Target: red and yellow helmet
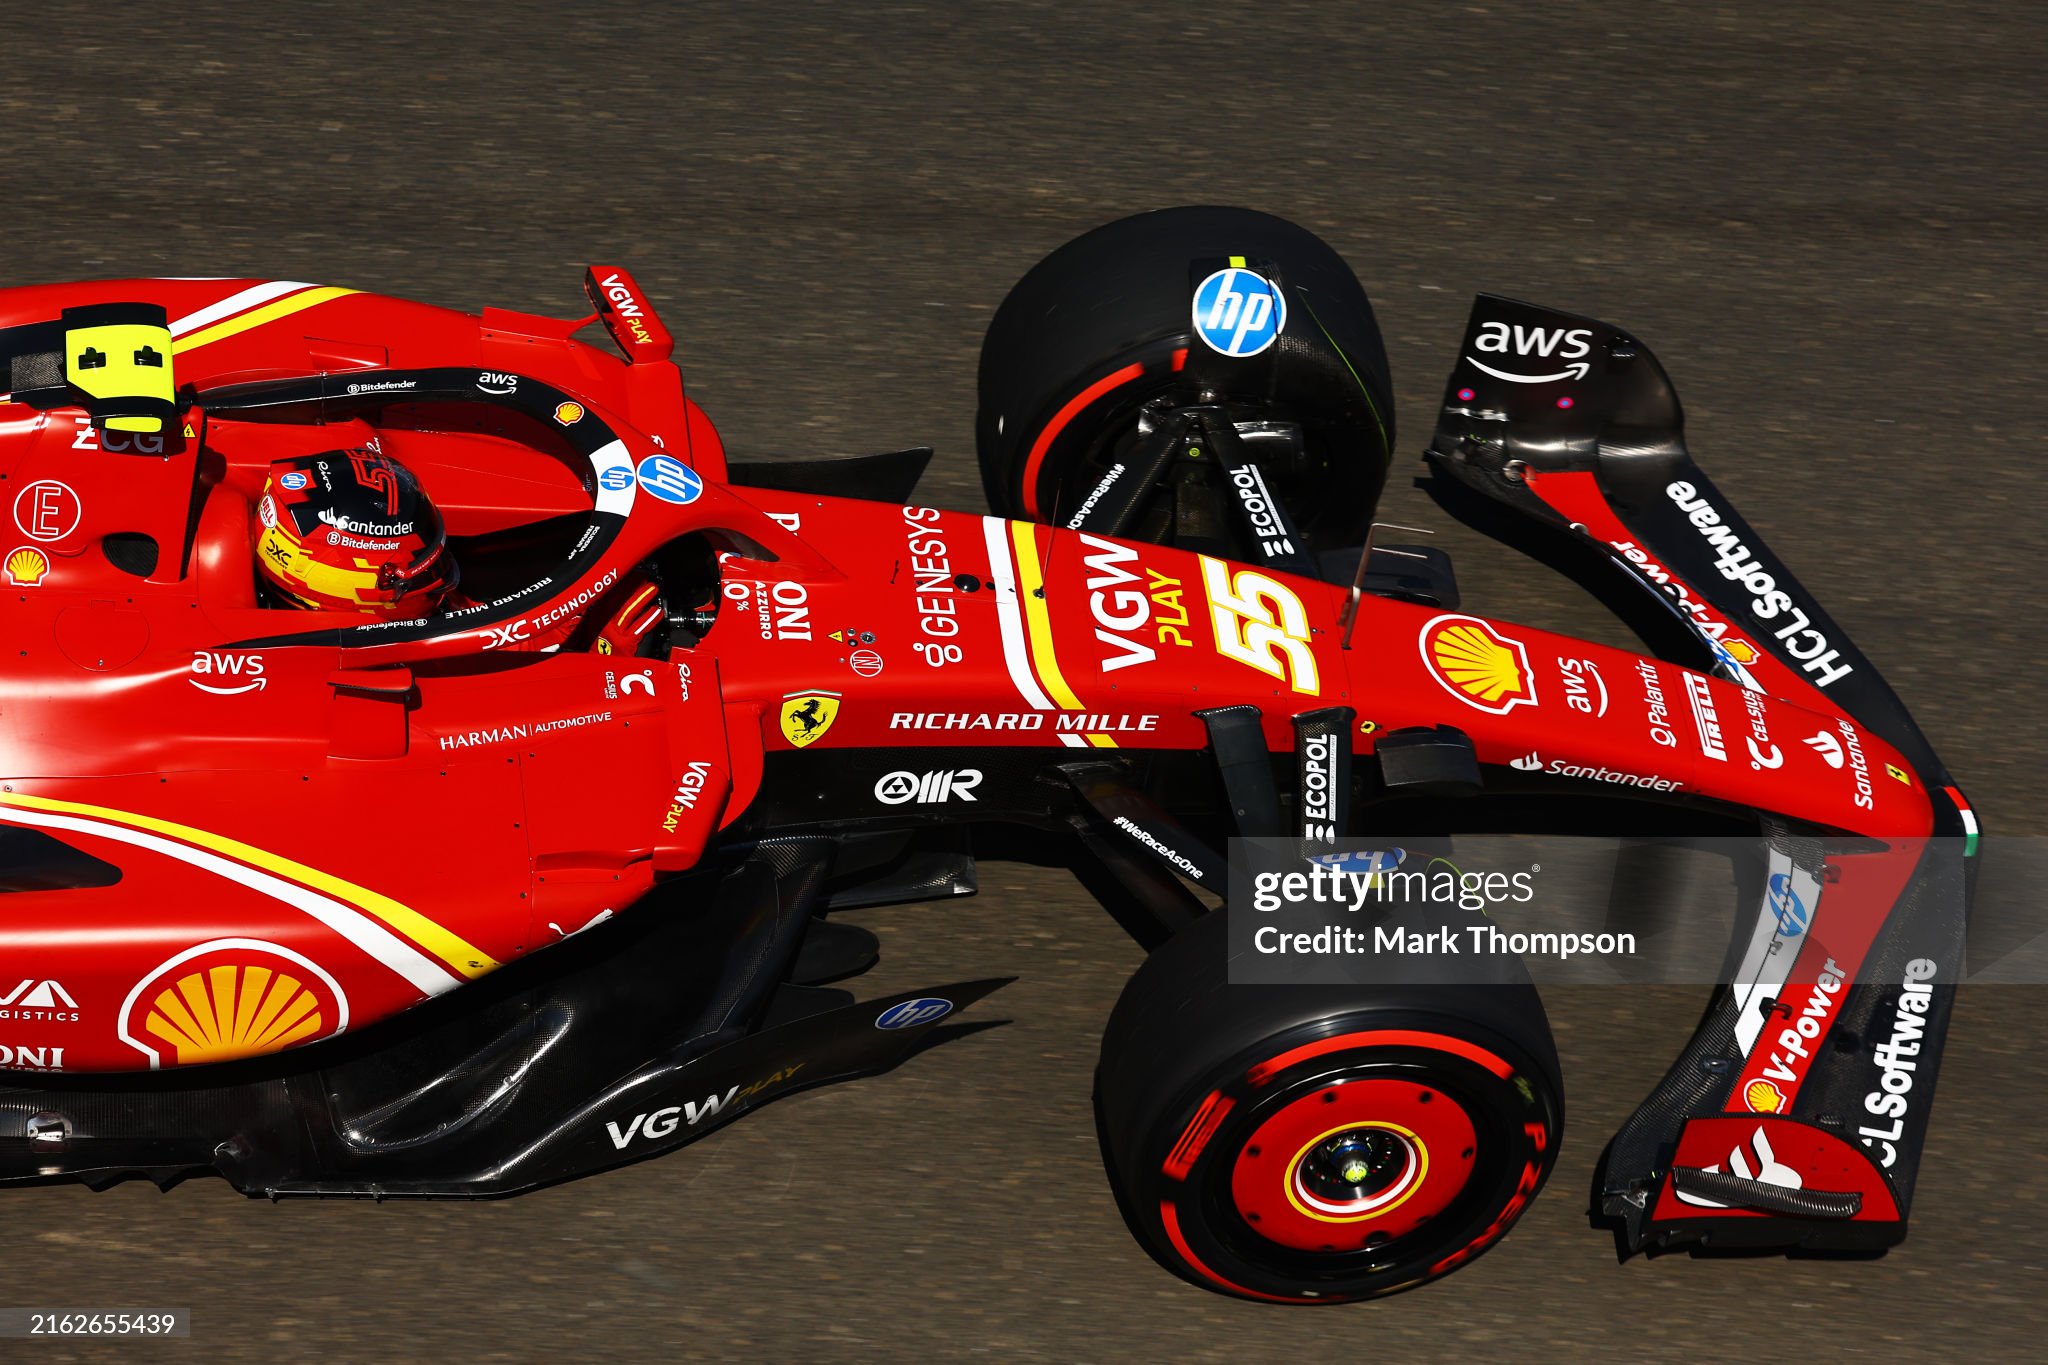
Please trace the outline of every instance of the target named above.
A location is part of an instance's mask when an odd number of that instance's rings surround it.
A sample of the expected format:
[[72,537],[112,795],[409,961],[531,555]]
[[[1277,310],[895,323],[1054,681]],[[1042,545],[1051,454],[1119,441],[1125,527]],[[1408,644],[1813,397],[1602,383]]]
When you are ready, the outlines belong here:
[[438,512],[407,468],[373,449],[351,449],[273,462],[252,525],[256,561],[264,581],[285,601],[306,608],[369,613],[385,619],[409,619],[428,615],[455,584],[457,573]]

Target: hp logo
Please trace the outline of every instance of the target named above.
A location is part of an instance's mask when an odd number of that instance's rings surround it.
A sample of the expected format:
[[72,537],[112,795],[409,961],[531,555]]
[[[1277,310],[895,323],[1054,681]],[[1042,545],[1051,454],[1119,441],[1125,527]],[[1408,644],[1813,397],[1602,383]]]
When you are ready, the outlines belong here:
[[624,467],[614,466],[603,469],[598,479],[599,485],[603,490],[617,492],[632,486],[634,479],[632,471]]
[[1795,937],[1804,932],[1810,921],[1810,912],[1791,885],[1788,875],[1780,873],[1769,876],[1767,901],[1776,917],[1780,931],[1785,937]]
[[1208,347],[1230,358],[1258,355],[1273,344],[1286,322],[1286,299],[1274,282],[1247,268],[1232,266],[1209,275],[1196,289],[1191,310],[1194,331]]
[[890,1030],[914,1027],[936,1021],[951,1013],[953,1006],[950,1001],[940,998],[922,998],[898,1003],[877,1017],[875,1026],[880,1029]]
[[695,471],[673,457],[657,454],[646,457],[636,466],[640,485],[655,497],[675,504],[688,504],[696,500],[703,492],[702,479]]

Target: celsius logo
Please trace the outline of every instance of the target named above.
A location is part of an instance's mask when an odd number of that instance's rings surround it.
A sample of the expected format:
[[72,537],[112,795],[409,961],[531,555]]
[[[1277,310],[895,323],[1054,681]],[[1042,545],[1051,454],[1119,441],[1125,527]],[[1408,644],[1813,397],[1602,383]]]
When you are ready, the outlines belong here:
[[1272,345],[1286,324],[1286,301],[1277,284],[1254,271],[1234,265],[1210,274],[1195,290],[1192,307],[1192,321],[1195,332],[1208,347],[1226,356],[1243,358],[1259,354]]
[[1768,882],[1767,903],[1775,916],[1781,934],[1786,938],[1796,937],[1805,931],[1810,921],[1810,911],[1791,883],[1790,879],[1785,873],[1771,874]]
[[898,1003],[883,1012],[875,1021],[875,1028],[886,1030],[910,1028],[934,1022],[951,1013],[954,1005],[944,998],[920,998]]
[[1807,738],[1804,742],[1815,750],[1831,768],[1838,769],[1843,767],[1844,758],[1840,741],[1831,733],[1823,731]]
[[978,799],[971,793],[983,780],[983,773],[976,769],[942,770],[920,774],[908,771],[892,772],[879,779],[874,788],[875,798],[887,805],[899,805],[914,802],[918,804],[937,804],[953,799],[971,803]]
[[1513,326],[1497,321],[1483,324],[1474,340],[1474,349],[1480,352],[1521,357],[1573,361],[1555,372],[1540,374],[1521,374],[1496,369],[1470,356],[1466,357],[1466,362],[1492,377],[1519,383],[1542,383],[1585,378],[1592,366],[1581,358],[1590,354],[1591,330]]
[[694,502],[703,492],[703,481],[695,471],[670,455],[655,454],[640,460],[637,470],[640,485],[656,497],[668,502],[685,505]]

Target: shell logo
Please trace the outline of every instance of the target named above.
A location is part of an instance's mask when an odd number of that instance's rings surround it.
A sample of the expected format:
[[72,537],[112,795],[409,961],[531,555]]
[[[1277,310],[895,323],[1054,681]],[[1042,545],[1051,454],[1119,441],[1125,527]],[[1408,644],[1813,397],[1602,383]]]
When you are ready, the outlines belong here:
[[7,556],[4,567],[7,581],[10,585],[28,587],[39,586],[49,568],[49,561],[46,554],[38,548],[24,546],[16,549]]
[[1479,618],[1455,614],[1436,617],[1422,629],[1419,639],[1422,660],[1439,682],[1462,702],[1484,711],[1504,715],[1518,705],[1536,703],[1532,674],[1523,645]]
[[272,943],[246,939],[221,939],[191,947],[160,965],[129,992],[120,1014],[119,1037],[149,1058],[150,1069],[221,1062],[270,1053],[343,1033],[348,1023],[347,998],[332,975],[299,953]]
[[1754,645],[1745,640],[1731,636],[1724,638],[1721,642],[1723,649],[1737,662],[1746,666],[1755,663],[1762,656]]
[[565,401],[558,404],[554,410],[554,419],[561,425],[568,426],[580,421],[585,414],[585,408],[575,401]]
[[1769,1114],[1781,1113],[1785,1105],[1785,1097],[1774,1083],[1765,1079],[1752,1080],[1744,1089],[1744,1103],[1751,1112]]

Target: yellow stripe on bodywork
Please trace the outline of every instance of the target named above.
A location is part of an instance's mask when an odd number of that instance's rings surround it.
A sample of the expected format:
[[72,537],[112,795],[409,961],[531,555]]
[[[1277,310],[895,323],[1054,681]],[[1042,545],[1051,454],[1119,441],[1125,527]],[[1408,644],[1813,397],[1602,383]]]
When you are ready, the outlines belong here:
[[[1017,569],[1018,600],[1023,604],[1034,670],[1049,696],[1063,709],[1071,711],[1084,710],[1083,704],[1065,681],[1057,663],[1039,564],[1034,525],[1018,521],[1011,526]],[[1117,747],[1113,737],[1091,733],[1087,738],[1094,747]]]
[[188,842],[299,883],[362,910],[438,958],[459,976],[473,979],[497,968],[500,964],[461,937],[408,906],[366,888],[292,860],[221,835],[150,816],[91,805],[15,793],[0,795],[0,803],[56,813],[95,818]]
[[173,344],[173,354],[181,354],[280,319],[336,298],[360,292],[352,289],[337,287],[316,287],[297,293],[176,339]]

